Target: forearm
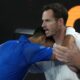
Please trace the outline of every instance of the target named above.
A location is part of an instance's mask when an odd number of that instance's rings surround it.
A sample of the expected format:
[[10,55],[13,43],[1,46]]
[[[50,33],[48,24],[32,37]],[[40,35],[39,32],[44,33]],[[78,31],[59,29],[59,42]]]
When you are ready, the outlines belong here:
[[[25,49],[23,53],[25,55],[26,61],[30,64],[31,64],[41,61],[47,61],[52,59],[52,57],[53,53],[52,55],[53,51],[52,48],[48,47],[45,47],[40,45],[29,43],[31,44],[27,44],[28,48],[27,46],[27,49],[25,44]],[[26,55],[26,53],[27,53],[27,54]]]

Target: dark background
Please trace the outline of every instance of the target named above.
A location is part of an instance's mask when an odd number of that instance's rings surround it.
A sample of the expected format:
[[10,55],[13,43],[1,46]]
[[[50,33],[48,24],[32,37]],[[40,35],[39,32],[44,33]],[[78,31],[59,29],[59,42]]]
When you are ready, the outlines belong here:
[[80,0],[0,0],[0,42],[2,42],[13,38],[13,34],[16,28],[28,28],[32,29],[37,27],[41,25],[41,9],[44,4],[48,4],[53,2],[57,2],[61,3],[68,9],[69,9],[73,6],[80,4]]
[[[24,28],[29,29],[27,28],[34,29],[39,26],[41,25],[41,9],[43,5],[48,4],[54,2],[58,2],[63,4],[68,10],[72,7],[76,5],[80,4],[80,0],[0,0],[0,43],[1,43],[7,40],[12,39],[13,39],[15,35],[14,33],[15,29],[20,28]],[[27,77],[27,80],[44,80],[45,78],[43,74],[35,74],[37,75],[33,74],[29,74]]]

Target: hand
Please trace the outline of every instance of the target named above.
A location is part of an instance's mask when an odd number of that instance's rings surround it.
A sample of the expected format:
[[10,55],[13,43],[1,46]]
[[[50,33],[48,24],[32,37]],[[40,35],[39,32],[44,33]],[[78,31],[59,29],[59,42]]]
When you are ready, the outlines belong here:
[[56,59],[62,62],[67,63],[69,60],[69,56],[70,50],[66,47],[61,46],[56,44],[54,44],[53,48],[53,52],[54,54]]
[[70,49],[66,47],[61,46],[56,44],[53,46],[54,52],[55,57],[56,55],[56,59],[69,65],[74,66],[80,69],[80,51],[74,43],[72,45],[73,47],[74,48]]

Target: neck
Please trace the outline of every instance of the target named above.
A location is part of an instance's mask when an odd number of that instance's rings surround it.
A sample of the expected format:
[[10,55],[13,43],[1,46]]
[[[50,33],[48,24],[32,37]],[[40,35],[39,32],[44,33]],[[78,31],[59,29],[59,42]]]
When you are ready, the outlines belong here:
[[64,39],[66,31],[66,29],[63,25],[63,28],[58,30],[57,34],[54,36],[53,37],[55,41],[55,43],[60,44],[61,45]]

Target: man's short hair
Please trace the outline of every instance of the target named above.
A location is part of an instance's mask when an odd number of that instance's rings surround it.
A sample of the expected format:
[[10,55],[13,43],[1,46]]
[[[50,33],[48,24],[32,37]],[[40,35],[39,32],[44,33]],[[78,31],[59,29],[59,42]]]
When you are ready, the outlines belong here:
[[66,24],[68,16],[68,12],[66,8],[62,5],[58,3],[52,3],[54,4],[50,4],[43,6],[43,10],[41,11],[45,11],[50,9],[54,12],[54,16],[56,19],[63,18],[64,22],[64,24]]

